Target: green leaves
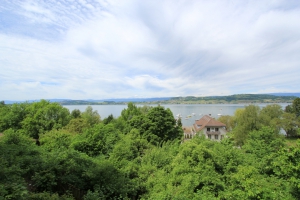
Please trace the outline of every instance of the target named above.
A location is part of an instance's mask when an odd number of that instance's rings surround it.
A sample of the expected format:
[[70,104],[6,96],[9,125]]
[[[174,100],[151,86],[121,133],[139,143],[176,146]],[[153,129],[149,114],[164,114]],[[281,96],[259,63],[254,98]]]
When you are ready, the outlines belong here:
[[116,131],[114,127],[112,124],[105,125],[103,124],[99,124],[95,126],[86,130],[83,134],[79,135],[76,136],[71,145],[74,149],[85,153],[90,156],[94,156],[103,155],[108,157],[110,152],[111,152],[116,142],[119,141],[120,137],[120,133],[117,129]]
[[31,105],[26,108],[26,118],[21,122],[22,124],[22,131],[31,137],[38,139],[40,134],[42,134],[53,129],[59,129],[65,126],[69,123],[70,119],[70,115],[69,110],[63,107],[57,103],[51,103],[47,101],[43,100],[39,101],[41,102],[37,102],[30,104]]
[[[42,101],[37,103],[11,106],[0,105],[0,126],[5,130],[4,135],[0,137],[0,196],[9,199],[154,199],[300,199],[300,181],[300,157],[299,144],[292,147],[285,147],[285,138],[280,136],[278,132],[279,127],[284,127],[288,130],[297,128],[297,118],[295,114],[283,113],[280,107],[271,105],[261,110],[255,106],[250,106],[237,111],[234,117],[224,116],[222,119],[233,128],[234,142],[231,137],[226,138],[220,142],[214,142],[201,137],[195,137],[187,142],[179,143],[182,136],[182,129],[175,120],[171,111],[161,106],[155,107],[138,107],[131,103],[122,112],[122,116],[116,119],[111,116],[101,121],[99,114],[90,107],[84,112],[72,112],[72,116],[64,108],[57,104]],[[35,140],[27,136],[40,137],[40,146],[35,145]]]
[[151,108],[145,115],[134,116],[129,122],[130,126],[139,130],[142,137],[147,139],[150,143],[154,144],[158,144],[169,140],[176,140],[180,141],[183,135],[183,131],[181,127],[178,126],[170,109],[165,109],[165,108],[161,106]]

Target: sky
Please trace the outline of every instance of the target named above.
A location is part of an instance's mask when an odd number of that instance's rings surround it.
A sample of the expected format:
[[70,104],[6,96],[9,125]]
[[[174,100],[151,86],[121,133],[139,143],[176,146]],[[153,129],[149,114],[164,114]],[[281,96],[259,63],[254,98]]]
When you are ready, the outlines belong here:
[[266,1],[256,0],[190,0],[186,1],[176,0],[26,0],[1,0],[0,7],[0,100],[67,99],[147,98],[152,97],[196,96],[226,95],[252,93],[300,92],[300,0],[270,0]]

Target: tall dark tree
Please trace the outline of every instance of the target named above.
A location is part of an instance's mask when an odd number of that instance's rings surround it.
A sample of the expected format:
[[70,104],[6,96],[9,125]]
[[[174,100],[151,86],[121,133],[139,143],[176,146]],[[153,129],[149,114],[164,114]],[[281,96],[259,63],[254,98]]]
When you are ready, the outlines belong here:
[[114,120],[114,118],[112,114],[111,113],[108,117],[103,119],[103,123],[106,124],[108,124]]
[[300,115],[300,98],[296,98],[296,100],[295,98],[292,105],[293,109],[293,110],[297,117],[299,117]]
[[152,143],[156,143],[156,144],[161,142],[170,140],[181,139],[183,135],[183,132],[182,127],[177,125],[174,117],[173,114],[169,108],[165,109],[165,108],[161,106],[157,106],[150,109],[150,110],[146,115],[136,116],[132,118],[129,122],[129,123],[133,128],[137,128],[143,136],[147,138],[147,140],[151,142]]
[[78,109],[74,109],[73,111],[72,109],[71,116],[74,118],[80,118],[81,116],[81,111]]

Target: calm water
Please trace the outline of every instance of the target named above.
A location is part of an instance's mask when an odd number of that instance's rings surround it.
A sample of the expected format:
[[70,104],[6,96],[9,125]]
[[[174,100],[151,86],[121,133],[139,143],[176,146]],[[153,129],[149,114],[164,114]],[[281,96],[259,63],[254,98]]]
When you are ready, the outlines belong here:
[[[177,104],[169,104],[165,105],[160,105],[166,108],[170,108],[175,118],[178,113],[182,116],[182,122],[184,126],[189,126],[193,124],[195,120],[200,118],[204,115],[211,114],[212,117],[217,118],[220,116],[217,114],[228,115],[233,115],[237,108],[243,108],[247,105],[239,104]],[[123,109],[127,108],[127,105],[92,105],[93,110],[97,110],[100,115],[102,119],[105,118],[111,114],[115,117],[119,117]],[[75,109],[78,109],[83,112],[86,109],[87,105],[67,105],[63,107],[66,107],[71,111]],[[269,104],[257,104],[260,108],[264,107]],[[284,103],[280,104],[283,109],[289,104]],[[156,105],[149,105],[152,106],[158,106]],[[142,105],[136,105],[139,106],[144,106]]]

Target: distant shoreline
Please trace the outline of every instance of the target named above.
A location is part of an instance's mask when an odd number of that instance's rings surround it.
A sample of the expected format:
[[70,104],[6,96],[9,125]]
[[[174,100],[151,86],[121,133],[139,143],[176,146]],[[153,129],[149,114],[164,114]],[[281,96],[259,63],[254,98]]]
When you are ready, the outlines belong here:
[[[265,94],[240,94],[225,96],[217,96],[197,97],[193,96],[181,97],[175,97],[153,98],[144,98],[122,99],[117,99],[95,100],[82,100],[60,99],[48,99],[48,101],[58,103],[62,105],[125,105],[129,102],[132,102],[136,104],[246,104],[269,103],[292,103],[294,99],[300,97],[300,93],[295,93],[294,96],[288,96],[281,92],[281,96],[277,95]],[[3,101],[7,104],[20,103],[26,102],[30,103],[39,101],[41,100],[30,100],[26,101]]]

